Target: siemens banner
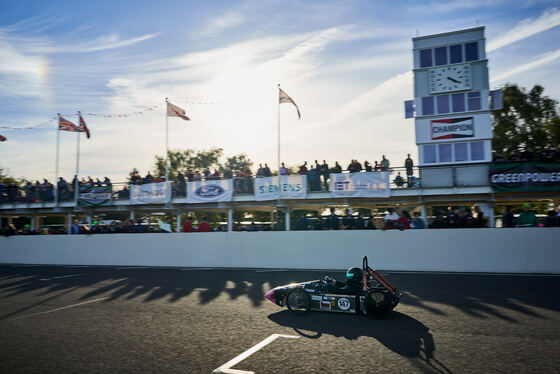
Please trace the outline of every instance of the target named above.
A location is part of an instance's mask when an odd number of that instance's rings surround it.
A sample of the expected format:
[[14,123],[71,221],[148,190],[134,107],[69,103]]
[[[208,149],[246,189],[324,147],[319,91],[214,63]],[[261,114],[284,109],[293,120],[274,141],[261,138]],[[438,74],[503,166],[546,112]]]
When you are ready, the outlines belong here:
[[330,174],[330,189],[332,197],[390,197],[390,172],[361,172],[359,173],[338,173]]
[[212,180],[188,182],[187,185],[187,197],[186,199],[187,203],[197,203],[218,202],[231,201],[233,197],[233,179],[228,179],[224,180]]
[[130,204],[138,204],[161,203],[165,203],[170,201],[171,193],[171,187],[170,182],[161,182],[157,183],[154,183],[138,185],[130,185]]
[[283,199],[302,199],[307,197],[307,179],[305,175],[282,175],[280,178],[280,186],[278,182],[278,177],[274,177],[254,178],[254,188],[255,200],[260,201]]

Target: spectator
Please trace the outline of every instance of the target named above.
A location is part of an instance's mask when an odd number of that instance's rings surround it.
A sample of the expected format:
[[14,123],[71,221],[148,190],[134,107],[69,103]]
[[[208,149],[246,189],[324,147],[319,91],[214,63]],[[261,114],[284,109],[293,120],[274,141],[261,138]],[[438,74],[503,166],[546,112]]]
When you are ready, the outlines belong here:
[[509,161],[516,162],[520,161],[520,157],[516,149],[512,150],[508,158]]
[[397,173],[399,174],[395,177],[394,181],[395,185],[399,188],[404,186],[405,181],[404,180],[400,174],[400,172]]
[[193,220],[192,216],[188,216],[186,220],[183,224],[182,231],[185,232],[193,232],[193,228],[192,221]]
[[407,179],[407,180],[410,185],[410,181],[413,174],[413,161],[410,156],[410,154],[407,154],[407,158],[405,160],[405,164]]
[[502,227],[506,227],[511,228],[516,227],[516,219],[513,213],[512,212],[512,207],[513,206],[510,205],[506,206],[503,215],[503,223]]
[[519,215],[517,221],[517,227],[537,227],[538,225],[538,220],[534,213],[530,210],[531,208],[530,204],[524,204],[523,206],[523,210]]
[[545,146],[543,150],[540,152],[539,157],[539,161],[544,162],[554,162],[555,156],[555,151],[550,148],[550,146]]
[[367,226],[365,228],[369,230],[374,230],[378,229],[376,228],[374,220],[375,218],[372,211],[372,214],[368,221],[367,222]]
[[493,155],[493,162],[496,163],[502,163],[506,161],[502,153],[498,152],[494,152]]
[[107,186],[111,186],[110,187],[112,186],[111,180],[107,177],[105,175],[104,179],[103,184]]
[[302,175],[306,175],[308,170],[307,167],[307,163],[305,160],[304,164],[299,167],[298,174]]
[[379,161],[375,161],[374,167],[374,171],[376,172],[380,172],[381,170],[381,165],[377,162]]
[[280,169],[279,172],[280,170],[280,175],[289,175],[289,171],[285,166],[283,162],[282,161]]
[[357,217],[355,221],[355,229],[360,230],[368,229],[367,228],[369,222],[368,220],[364,218],[364,214],[361,212],[359,212]]
[[355,172],[354,169],[354,160],[352,159],[350,163],[347,167],[347,171],[350,173],[354,173]]
[[525,149],[521,152],[519,157],[520,159],[520,161],[528,162],[533,160],[533,152],[531,148],[532,147],[525,147]]
[[338,162],[336,161],[334,166],[331,171],[333,173],[342,173],[342,169]]
[[478,205],[475,205],[474,207],[475,217],[474,216],[475,222],[475,227],[481,228],[487,226],[486,218],[484,218],[484,214],[483,212]]
[[364,163],[364,166],[365,172],[372,172],[373,170],[373,169],[370,163],[366,160]]
[[387,211],[388,213],[385,215],[384,220],[384,229],[394,229],[396,223],[399,218],[399,216],[394,212],[392,208],[388,208]]
[[151,175],[149,171],[148,171],[147,175],[143,178],[142,183],[144,184],[148,184],[153,182],[153,176]]
[[77,175],[74,175],[74,177],[72,181],[72,188],[77,188],[79,185],[79,180]]
[[385,158],[385,155],[382,155],[382,159],[380,165],[381,167],[381,171],[388,171],[389,169],[390,164],[388,159]]
[[224,172],[224,179],[232,179],[233,177],[233,173],[230,167],[226,167],[225,171]]
[[303,214],[297,219],[294,230],[299,231],[309,230],[310,228],[310,224],[305,214]]
[[78,220],[74,220],[74,223],[71,227],[70,234],[80,234],[80,225]]
[[211,227],[209,223],[207,221],[207,217],[203,215],[202,220],[199,224],[197,230],[199,232],[209,232],[211,231]]
[[152,183],[159,183],[164,181],[164,178],[161,176],[157,176],[153,178]]
[[198,169],[194,174],[193,180],[196,181],[201,181],[202,179],[202,175]]
[[313,230],[325,230],[329,228],[325,226],[327,225],[326,224],[321,215],[322,214],[318,214],[317,218],[313,225]]
[[212,173],[212,178],[216,180],[222,179],[221,178],[221,174],[216,168],[213,174]]
[[544,227],[557,227],[558,225],[558,221],[556,213],[554,210],[549,210],[544,222]]
[[272,173],[270,169],[267,164],[266,162],[265,165],[263,169],[263,173],[265,177],[271,177],[272,175]]
[[264,167],[263,169],[262,164],[259,164],[259,169],[258,167],[257,172],[255,176],[257,178],[263,177],[265,176],[264,173]]
[[259,231],[259,227],[256,225],[254,221],[253,220],[247,229],[248,232],[255,232]]
[[395,225],[395,226],[401,230],[408,229],[410,229],[410,222],[411,218],[409,213],[405,210],[402,210],[400,215]]
[[339,221],[338,217],[335,213],[335,210],[332,206],[330,209],[330,214],[327,218],[327,226],[329,230],[338,230],[339,228]]
[[413,214],[414,218],[412,220],[410,225],[412,229],[424,229],[426,228],[424,220],[420,217],[420,213],[418,212],[414,212]]
[[355,229],[355,224],[354,219],[348,208],[345,212],[346,214],[342,221],[342,226],[344,230],[351,230]]
[[285,231],[285,224],[283,219],[282,219],[280,215],[277,220],[273,225],[272,227],[272,231]]
[[187,168],[186,178],[188,182],[193,182],[195,176],[193,171],[190,167],[188,170]]
[[329,170],[328,163],[327,165],[326,160],[323,160],[323,164],[321,166],[321,173],[323,180],[324,189],[327,190],[328,190],[328,186]]
[[439,229],[446,228],[446,222],[440,210],[436,211],[436,215],[429,225],[429,228],[434,229]]

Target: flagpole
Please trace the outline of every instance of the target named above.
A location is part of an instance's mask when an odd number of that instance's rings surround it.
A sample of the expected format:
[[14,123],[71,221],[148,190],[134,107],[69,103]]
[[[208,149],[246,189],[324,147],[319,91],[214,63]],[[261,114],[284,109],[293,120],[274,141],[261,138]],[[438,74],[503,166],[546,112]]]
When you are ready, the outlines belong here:
[[[56,155],[55,176],[55,180],[53,184],[56,186],[58,186],[58,182],[59,164],[59,153],[60,133],[60,113],[58,113],[59,121],[58,125],[57,126],[57,138]],[[59,192],[57,187],[56,189],[55,200],[55,204],[58,204]]]
[[277,101],[278,113],[277,136],[277,168],[278,172],[279,188],[280,186],[280,167],[281,163],[280,158],[281,154],[280,153],[280,104],[280,84],[278,84],[278,97]]
[[165,174],[166,182],[170,181],[169,180],[168,173],[168,119],[167,106],[167,102],[168,98],[165,98],[166,107],[165,110],[165,151],[166,149],[165,158]]
[[[77,132],[77,151],[76,170],[76,176],[80,175],[79,174],[79,169],[80,151],[80,132]],[[79,110],[78,113],[80,117],[81,115],[80,111]],[[79,119],[78,122],[79,123],[80,123]]]

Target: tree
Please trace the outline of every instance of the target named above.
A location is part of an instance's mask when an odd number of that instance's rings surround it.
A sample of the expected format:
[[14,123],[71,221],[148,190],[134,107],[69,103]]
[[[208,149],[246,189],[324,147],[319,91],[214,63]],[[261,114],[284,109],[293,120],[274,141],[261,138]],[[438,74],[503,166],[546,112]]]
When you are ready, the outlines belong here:
[[18,184],[18,181],[14,178],[8,175],[9,171],[4,169],[5,168],[0,168],[0,183],[7,185],[14,183]]
[[560,143],[560,121],[558,101],[543,95],[544,89],[541,85],[536,85],[529,91],[514,84],[507,84],[502,88],[503,104],[503,109],[493,112],[493,150],[508,155],[514,150],[521,150],[529,146],[534,150],[541,149],[548,145],[554,146]]
[[232,170],[242,170],[253,165],[253,163],[248,157],[245,153],[240,153],[242,154],[235,155],[226,159],[226,164],[225,162],[226,167],[228,167]]

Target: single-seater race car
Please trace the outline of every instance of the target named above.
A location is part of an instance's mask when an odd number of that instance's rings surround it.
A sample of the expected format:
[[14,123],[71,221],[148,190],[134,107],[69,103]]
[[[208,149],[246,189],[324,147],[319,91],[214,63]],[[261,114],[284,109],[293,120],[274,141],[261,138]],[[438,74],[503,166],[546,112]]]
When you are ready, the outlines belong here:
[[286,305],[288,309],[296,314],[304,314],[311,310],[363,314],[376,318],[387,318],[397,305],[402,294],[382,275],[368,266],[367,256],[363,256],[362,287],[353,295],[329,293],[328,280],[316,280],[280,286],[272,289],[266,293],[265,297],[272,302],[282,307]]

